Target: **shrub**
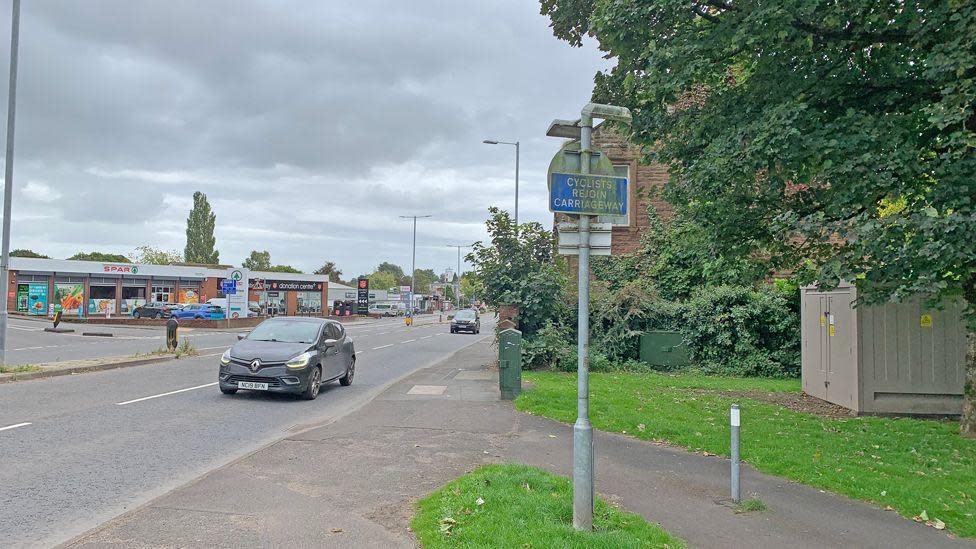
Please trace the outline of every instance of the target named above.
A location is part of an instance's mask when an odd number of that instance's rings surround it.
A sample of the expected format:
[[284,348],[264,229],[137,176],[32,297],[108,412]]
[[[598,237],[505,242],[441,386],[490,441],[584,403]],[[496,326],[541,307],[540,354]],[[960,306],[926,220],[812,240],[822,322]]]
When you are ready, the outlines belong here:
[[524,369],[553,368],[561,370],[565,368],[565,363],[571,359],[575,362],[576,354],[573,339],[568,328],[548,321],[534,336],[523,340],[522,359]]

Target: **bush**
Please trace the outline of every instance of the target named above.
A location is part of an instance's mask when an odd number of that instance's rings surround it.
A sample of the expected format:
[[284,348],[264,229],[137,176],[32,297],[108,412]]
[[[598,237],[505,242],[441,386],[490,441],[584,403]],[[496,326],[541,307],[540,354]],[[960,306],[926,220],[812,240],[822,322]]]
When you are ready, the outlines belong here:
[[570,330],[566,327],[549,321],[532,337],[523,339],[522,359],[523,369],[551,368],[565,370],[567,364],[571,361],[575,370],[576,348]]
[[800,370],[800,329],[798,315],[793,312],[784,293],[768,285],[755,289],[739,286],[721,286],[698,291],[684,306],[684,324],[681,330],[689,347],[693,361],[703,372],[733,375],[781,377],[796,377]]
[[638,283],[632,283],[625,285],[616,291],[611,291],[604,284],[594,283],[591,298],[591,329],[592,347],[613,360],[636,359],[639,355],[639,342],[641,334],[649,330],[677,330],[682,323],[682,307],[680,303],[664,300]]

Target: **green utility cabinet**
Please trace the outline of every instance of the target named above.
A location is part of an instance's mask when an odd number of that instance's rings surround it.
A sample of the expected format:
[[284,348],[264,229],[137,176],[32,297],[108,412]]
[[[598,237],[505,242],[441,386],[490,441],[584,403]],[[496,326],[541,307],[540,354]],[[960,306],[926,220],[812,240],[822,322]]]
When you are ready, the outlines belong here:
[[521,392],[521,379],[522,361],[521,357],[522,345],[522,335],[520,331],[515,329],[504,329],[498,334],[499,346],[499,387],[502,400],[513,400]]
[[680,332],[670,331],[650,331],[640,335],[640,361],[650,365],[672,368],[679,368],[689,365],[690,361],[687,347]]

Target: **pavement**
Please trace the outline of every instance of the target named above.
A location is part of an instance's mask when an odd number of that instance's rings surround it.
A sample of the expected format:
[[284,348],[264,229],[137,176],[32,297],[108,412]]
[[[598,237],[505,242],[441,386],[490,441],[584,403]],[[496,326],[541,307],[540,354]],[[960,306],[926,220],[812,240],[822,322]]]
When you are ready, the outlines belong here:
[[[347,325],[347,333],[354,338],[357,354],[357,375],[351,387],[328,384],[314,402],[256,392],[242,392],[232,396],[221,395],[216,386],[219,356],[237,337],[222,333],[224,344],[208,343],[199,347],[214,347],[197,357],[112,370],[0,384],[0,545],[4,547],[50,547],[65,541],[283,437],[347,414],[405,375],[443,360],[462,347],[492,336],[490,321],[481,335],[450,334],[448,325],[424,320],[414,327],[405,327],[402,319],[388,319]],[[105,345],[113,338],[96,338]]]
[[[529,463],[569,477],[571,473],[572,426],[516,412],[509,402],[498,401],[497,372],[491,368],[497,349],[485,338],[432,366],[413,373],[386,388],[377,397],[321,425],[311,424],[69,542],[73,548],[132,547],[414,547],[416,543],[408,528],[416,500],[459,475],[489,462]],[[596,431],[596,489],[601,496],[662,525],[694,547],[809,548],[840,547],[976,547],[972,544],[866,504],[743,468],[743,493],[756,493],[770,508],[763,512],[737,514],[722,502],[728,491],[728,461]]]

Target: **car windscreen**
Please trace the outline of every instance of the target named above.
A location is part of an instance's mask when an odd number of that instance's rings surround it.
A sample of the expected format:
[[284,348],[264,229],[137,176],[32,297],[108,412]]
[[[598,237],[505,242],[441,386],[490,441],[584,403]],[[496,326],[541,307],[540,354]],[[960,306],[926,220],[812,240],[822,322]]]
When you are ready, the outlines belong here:
[[455,318],[459,320],[475,320],[475,313],[470,310],[461,310],[456,314]]
[[266,321],[255,327],[247,337],[248,340],[263,341],[271,341],[297,343],[315,343],[320,325],[314,322],[295,320],[276,319]]

